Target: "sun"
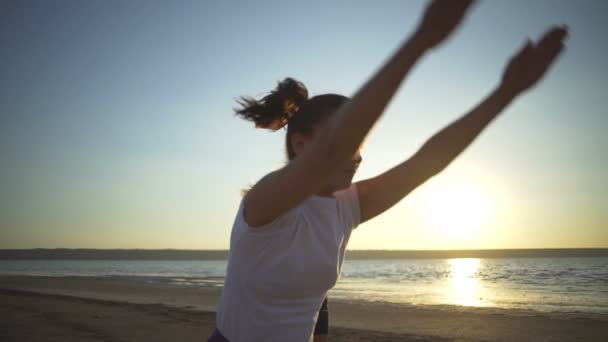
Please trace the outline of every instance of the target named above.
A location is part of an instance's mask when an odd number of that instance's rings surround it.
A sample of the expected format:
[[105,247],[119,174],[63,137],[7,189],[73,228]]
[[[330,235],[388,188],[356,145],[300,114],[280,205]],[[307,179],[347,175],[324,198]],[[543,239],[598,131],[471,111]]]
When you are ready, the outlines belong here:
[[458,181],[448,183],[436,188],[431,197],[428,210],[429,219],[433,227],[440,232],[454,238],[459,238],[466,239],[468,234],[479,232],[484,225],[487,224],[490,214],[490,201],[484,190],[473,182]]

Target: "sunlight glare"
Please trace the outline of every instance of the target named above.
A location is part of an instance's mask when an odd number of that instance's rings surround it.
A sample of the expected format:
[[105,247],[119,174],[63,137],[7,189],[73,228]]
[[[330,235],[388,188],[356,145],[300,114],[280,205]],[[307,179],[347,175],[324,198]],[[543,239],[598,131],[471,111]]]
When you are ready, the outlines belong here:
[[469,306],[481,306],[482,302],[480,296],[481,290],[479,282],[476,274],[480,267],[480,259],[474,258],[461,258],[448,260],[450,275],[449,275],[452,303],[455,304]]
[[472,182],[464,182],[460,181],[444,185],[435,189],[432,197],[432,201],[428,209],[430,222],[434,228],[452,238],[466,238],[471,234],[478,232],[487,222],[489,218],[490,210],[489,200],[482,190]]

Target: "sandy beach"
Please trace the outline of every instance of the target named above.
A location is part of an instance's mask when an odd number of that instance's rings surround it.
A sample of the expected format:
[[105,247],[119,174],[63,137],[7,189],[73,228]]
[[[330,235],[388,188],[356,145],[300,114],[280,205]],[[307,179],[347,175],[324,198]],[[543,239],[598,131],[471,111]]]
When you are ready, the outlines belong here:
[[[139,278],[117,277],[53,277],[31,276],[0,276],[0,314],[4,319],[0,321],[0,341],[204,341],[213,328],[216,307],[220,289],[206,286],[187,287],[151,280],[147,282]],[[330,341],[605,341],[608,334],[608,317],[601,315],[590,317],[578,317],[573,315],[473,308],[407,306],[378,303],[330,300]]]

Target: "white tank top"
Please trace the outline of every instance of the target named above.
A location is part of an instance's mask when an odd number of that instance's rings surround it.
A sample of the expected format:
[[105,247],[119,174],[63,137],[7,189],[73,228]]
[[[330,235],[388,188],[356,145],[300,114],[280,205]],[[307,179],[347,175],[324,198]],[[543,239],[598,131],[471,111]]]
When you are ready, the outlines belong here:
[[243,219],[243,199],[240,204],[231,232],[230,251],[224,286],[218,308],[216,326],[230,342],[282,341],[311,342],[318,312],[328,290],[334,286],[339,277],[351,231],[360,223],[360,209],[355,183],[348,188],[335,192],[333,198],[313,195],[272,222],[260,227],[252,228]]

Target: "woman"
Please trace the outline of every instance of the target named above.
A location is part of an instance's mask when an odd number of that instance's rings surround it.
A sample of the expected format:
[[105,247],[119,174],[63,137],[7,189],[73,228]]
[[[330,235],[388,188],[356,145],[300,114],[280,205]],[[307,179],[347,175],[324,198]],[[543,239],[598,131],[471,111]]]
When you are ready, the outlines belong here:
[[[369,81],[362,86],[351,99],[333,93],[308,98],[308,91],[303,84],[291,78],[284,79],[275,90],[261,100],[244,99],[236,114],[255,123],[256,127],[276,130],[286,125],[286,148],[289,161],[286,166],[263,177],[247,192],[241,201],[231,233],[230,252],[225,281],[217,315],[216,329],[208,341],[299,341],[324,340],[327,333],[323,315],[327,308],[326,295],[338,279],[346,247],[352,230],[360,224],[389,209],[415,188],[442,170],[468,146],[471,142],[510,102],[540,79],[562,49],[567,30],[564,26],[550,29],[536,44],[529,41],[510,61],[498,86],[472,110],[433,136],[410,158],[393,168],[373,178],[353,183],[352,178],[361,160],[359,146],[372,126],[380,116],[407,73],[420,58],[445,39],[461,20],[472,1],[433,1],[426,10],[423,19],[416,30]],[[317,322],[317,337],[313,333]]]

